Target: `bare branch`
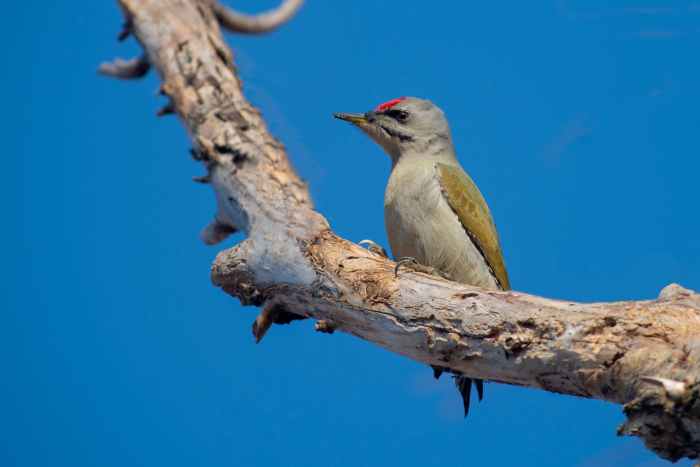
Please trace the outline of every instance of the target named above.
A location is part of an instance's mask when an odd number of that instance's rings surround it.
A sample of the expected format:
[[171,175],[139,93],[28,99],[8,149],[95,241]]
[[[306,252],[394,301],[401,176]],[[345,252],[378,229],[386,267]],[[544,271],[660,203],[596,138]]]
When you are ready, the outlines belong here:
[[123,60],[119,58],[115,58],[114,62],[104,62],[99,65],[97,72],[102,75],[125,79],[136,79],[145,75],[151,67],[145,54],[140,57],[127,60]]
[[303,4],[305,0],[284,0],[280,6],[266,12],[251,16],[234,10],[222,5],[217,1],[212,1],[212,8],[223,29],[236,33],[257,34],[270,32],[290,20]]
[[303,317],[317,318],[319,332],[340,330],[432,367],[436,376],[444,372],[620,403],[628,418],[617,433],[641,437],[649,448],[666,459],[697,458],[700,451],[700,295],[674,284],[665,288],[656,300],[585,304],[553,300],[512,291],[499,292],[456,283],[407,270],[395,274],[395,262],[333,235],[325,218],[314,211],[305,182],[292,170],[283,146],[271,136],[258,111],[243,96],[230,49],[226,48],[209,0],[118,0],[147,56],[163,80],[162,92],[168,96],[194,147],[192,155],[204,165],[217,199],[216,217],[199,235],[206,244],[216,244],[235,231],[244,231],[249,238],[232,249],[220,252],[212,266],[211,281],[245,305],[264,306],[253,330],[257,342],[273,323]]

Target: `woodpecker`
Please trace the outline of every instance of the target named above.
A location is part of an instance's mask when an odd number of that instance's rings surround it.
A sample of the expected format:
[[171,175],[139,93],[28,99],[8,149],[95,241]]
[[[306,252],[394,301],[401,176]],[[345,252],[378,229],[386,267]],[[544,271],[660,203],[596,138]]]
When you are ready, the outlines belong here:
[[[460,165],[455,154],[449,124],[442,110],[428,100],[411,97],[402,97],[385,103],[366,113],[350,113],[332,114],[334,118],[349,122],[364,132],[388,154],[391,160],[391,170],[384,198],[385,227],[393,258],[400,258],[396,268],[403,264],[416,270],[443,276],[453,281],[496,290],[511,290],[496,227],[486,202],[474,183]],[[468,413],[472,382],[476,387],[480,402],[483,395],[483,380],[456,375],[455,383],[463,399],[466,418]],[[370,249],[381,254],[383,249],[369,240],[360,243],[370,243]],[[439,377],[441,370],[435,367],[435,378]]]

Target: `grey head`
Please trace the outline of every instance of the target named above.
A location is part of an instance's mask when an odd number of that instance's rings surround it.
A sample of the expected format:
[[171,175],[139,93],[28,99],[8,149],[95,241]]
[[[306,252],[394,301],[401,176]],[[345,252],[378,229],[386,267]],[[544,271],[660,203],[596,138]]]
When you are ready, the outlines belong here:
[[448,121],[445,117],[444,112],[430,101],[412,97],[405,97],[390,101],[379,106],[374,110],[364,113],[332,114],[333,117],[350,122],[361,130],[380,146],[392,159],[394,165],[399,158],[410,157],[424,157],[432,155],[442,155],[454,157],[453,143]]

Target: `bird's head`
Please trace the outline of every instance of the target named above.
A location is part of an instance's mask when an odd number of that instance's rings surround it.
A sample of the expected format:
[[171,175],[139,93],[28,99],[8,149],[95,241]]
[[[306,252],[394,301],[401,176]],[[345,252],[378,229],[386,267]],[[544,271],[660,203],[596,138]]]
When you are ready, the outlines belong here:
[[404,97],[389,101],[366,113],[355,113],[333,114],[333,117],[350,122],[360,129],[384,149],[387,154],[395,161],[400,157],[411,155],[423,155],[443,152],[448,149],[452,152],[452,139],[448,123],[442,110],[429,101],[413,97]]

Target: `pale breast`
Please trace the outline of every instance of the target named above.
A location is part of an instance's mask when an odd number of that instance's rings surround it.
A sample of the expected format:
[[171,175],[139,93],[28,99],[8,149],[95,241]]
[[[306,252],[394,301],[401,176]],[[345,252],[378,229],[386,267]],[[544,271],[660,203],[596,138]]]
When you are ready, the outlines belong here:
[[391,251],[395,260],[405,256],[413,257],[420,263],[448,273],[455,281],[482,287],[498,288],[497,283],[483,256],[469,237],[463,226],[445,200],[435,176],[434,162],[427,160],[420,163],[398,164],[392,170],[385,195],[385,225]]

